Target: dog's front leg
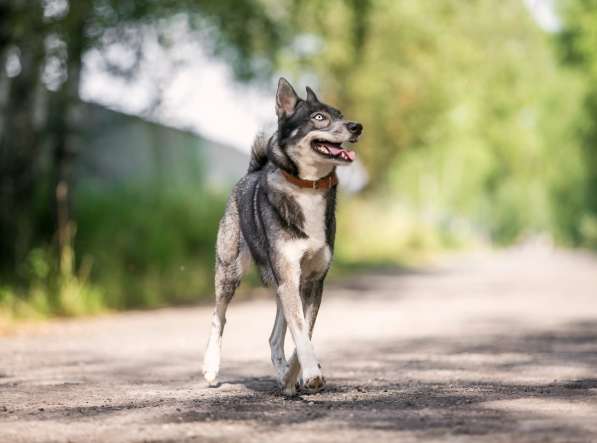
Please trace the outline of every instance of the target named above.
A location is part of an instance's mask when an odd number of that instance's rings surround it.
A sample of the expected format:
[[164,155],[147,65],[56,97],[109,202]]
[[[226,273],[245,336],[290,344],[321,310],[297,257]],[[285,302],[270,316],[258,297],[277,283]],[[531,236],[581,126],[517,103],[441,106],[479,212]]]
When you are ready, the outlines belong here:
[[[309,329],[309,337],[311,338],[322,298],[323,280],[305,284],[302,293],[302,298],[304,305],[305,315],[305,319]],[[287,364],[288,369],[283,378],[283,383],[285,391],[291,390],[297,383],[300,373],[301,367],[295,350]],[[316,390],[320,389],[324,384],[315,387]],[[307,387],[306,378],[304,378],[306,387]],[[326,381],[322,378],[323,384]]]
[[[278,296],[281,303],[286,320],[296,347],[296,352],[302,371],[305,385],[308,389],[317,390],[323,386],[324,382],[314,350],[309,335],[310,326],[305,319],[299,288],[298,282],[284,282],[278,286]],[[292,384],[287,383],[288,379],[286,376],[285,381],[284,393],[288,395],[294,395],[296,391],[295,385],[296,379],[296,375],[294,375]]]

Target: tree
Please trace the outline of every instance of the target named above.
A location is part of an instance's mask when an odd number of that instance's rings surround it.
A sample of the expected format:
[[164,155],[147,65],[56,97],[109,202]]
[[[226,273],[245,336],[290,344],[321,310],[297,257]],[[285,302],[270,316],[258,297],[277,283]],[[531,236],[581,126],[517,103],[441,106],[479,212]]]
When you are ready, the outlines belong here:
[[[130,53],[137,57],[141,55],[140,27],[150,27],[159,32],[171,17],[184,16],[198,36],[205,35],[214,53],[229,60],[240,79],[246,79],[271,71],[276,52],[283,43],[283,23],[274,19],[258,0],[162,0],[158,1],[108,0],[14,0],[0,2],[0,66],[7,68],[0,70],[0,233],[0,269],[13,275],[26,255],[34,246],[55,243],[61,267],[69,268],[71,260],[69,249],[73,233],[70,206],[72,160],[75,154],[78,120],[78,94],[84,54],[92,48],[103,51],[116,42],[131,49]],[[115,65],[115,71],[125,76],[137,67],[133,60],[125,69]],[[269,62],[257,64],[252,62],[256,56]]]
[[582,147],[583,166],[583,174],[577,182],[574,191],[581,200],[577,206],[574,216],[570,223],[573,227],[576,243],[587,243],[597,248],[597,124],[597,61],[597,1],[593,0],[564,0],[559,3],[559,10],[562,21],[562,28],[556,37],[556,45],[564,64],[570,67],[578,73],[584,85],[583,104],[583,113],[574,124],[575,131],[574,135]]
[[300,73],[310,71],[321,80],[322,95],[331,102],[340,104],[345,114],[361,120],[366,129],[357,150],[371,172],[370,193],[383,192],[440,224],[449,224],[452,220],[465,218],[496,241],[511,242],[526,232],[552,229],[551,189],[556,181],[571,182],[578,171],[560,170],[563,156],[551,147],[556,144],[573,159],[577,149],[565,137],[564,117],[555,115],[551,106],[574,108],[576,91],[558,66],[547,35],[537,27],[523,3],[518,0],[496,2],[481,0],[467,3],[466,8],[457,0],[428,1],[382,0],[366,2],[367,9],[357,16],[366,24],[356,51],[353,44],[355,15],[351,3],[339,0],[303,3],[299,28],[319,43],[287,56],[286,63]]

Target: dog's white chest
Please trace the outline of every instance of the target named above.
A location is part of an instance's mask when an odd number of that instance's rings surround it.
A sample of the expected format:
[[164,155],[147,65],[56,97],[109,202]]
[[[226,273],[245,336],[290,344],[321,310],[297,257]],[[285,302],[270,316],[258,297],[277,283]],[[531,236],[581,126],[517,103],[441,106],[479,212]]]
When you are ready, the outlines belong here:
[[293,195],[294,199],[301,209],[304,217],[304,221],[302,230],[307,237],[284,242],[280,244],[281,252],[287,259],[291,263],[297,266],[297,275],[301,275],[306,278],[316,278],[324,273],[328,269],[331,258],[331,251],[326,241],[326,224],[325,217],[327,202],[321,194],[314,192],[301,192]]
[[326,245],[326,232],[325,215],[327,202],[323,195],[317,192],[302,192],[295,195],[295,200],[300,207],[304,217],[303,232],[308,236],[307,240],[311,248],[318,249]]

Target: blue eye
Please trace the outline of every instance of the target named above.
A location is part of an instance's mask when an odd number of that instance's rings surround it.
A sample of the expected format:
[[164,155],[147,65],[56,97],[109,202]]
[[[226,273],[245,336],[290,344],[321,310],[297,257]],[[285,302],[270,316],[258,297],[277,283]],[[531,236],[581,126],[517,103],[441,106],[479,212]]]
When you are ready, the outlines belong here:
[[325,120],[325,116],[323,114],[319,113],[318,113],[314,115],[313,118],[314,119],[318,121],[322,121]]

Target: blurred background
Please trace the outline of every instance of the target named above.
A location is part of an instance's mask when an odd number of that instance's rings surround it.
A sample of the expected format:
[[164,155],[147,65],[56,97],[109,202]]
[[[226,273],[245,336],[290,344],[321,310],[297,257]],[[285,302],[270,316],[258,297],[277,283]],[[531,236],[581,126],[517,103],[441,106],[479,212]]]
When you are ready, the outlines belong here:
[[109,310],[172,305],[211,300],[213,253],[217,226],[229,189],[246,170],[251,141],[260,128],[273,128],[275,84],[279,75],[287,76],[302,95],[306,84],[317,90],[322,98],[365,126],[365,135],[358,147],[359,163],[343,171],[335,276],[360,267],[411,264],[442,251],[462,248],[503,246],[534,240],[564,248],[597,248],[597,0],[266,0],[0,0],[0,326],[19,319],[90,314]]

